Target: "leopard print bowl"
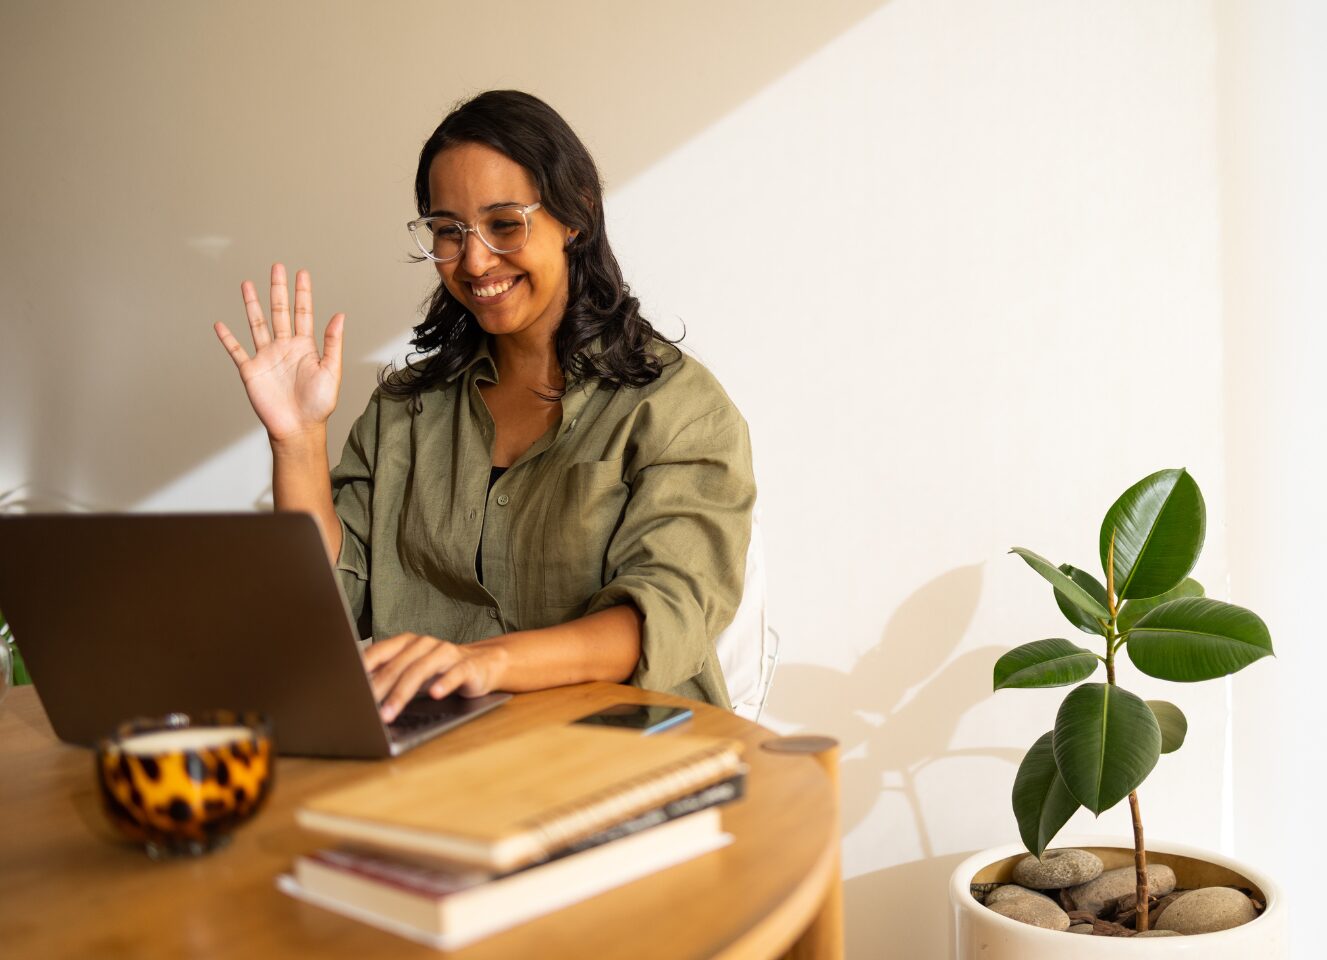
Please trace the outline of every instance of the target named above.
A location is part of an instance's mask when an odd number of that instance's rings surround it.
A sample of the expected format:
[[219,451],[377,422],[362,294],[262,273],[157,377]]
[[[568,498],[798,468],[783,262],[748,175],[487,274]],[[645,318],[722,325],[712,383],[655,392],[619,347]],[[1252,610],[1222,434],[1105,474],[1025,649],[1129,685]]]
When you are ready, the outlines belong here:
[[227,843],[234,829],[257,814],[272,787],[274,754],[269,722],[259,714],[216,711],[196,715],[172,714],[162,718],[131,720],[97,745],[96,768],[105,810],[112,824],[124,835],[143,846],[153,858],[206,853]]

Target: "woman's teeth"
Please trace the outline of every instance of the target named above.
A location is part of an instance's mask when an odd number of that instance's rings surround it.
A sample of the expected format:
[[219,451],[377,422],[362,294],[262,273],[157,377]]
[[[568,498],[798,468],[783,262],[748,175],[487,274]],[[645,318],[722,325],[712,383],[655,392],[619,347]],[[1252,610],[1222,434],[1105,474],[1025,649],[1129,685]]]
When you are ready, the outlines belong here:
[[516,278],[509,278],[487,286],[479,286],[472,283],[472,288],[474,295],[478,298],[489,298],[497,296],[504,293],[512,287],[516,281]]

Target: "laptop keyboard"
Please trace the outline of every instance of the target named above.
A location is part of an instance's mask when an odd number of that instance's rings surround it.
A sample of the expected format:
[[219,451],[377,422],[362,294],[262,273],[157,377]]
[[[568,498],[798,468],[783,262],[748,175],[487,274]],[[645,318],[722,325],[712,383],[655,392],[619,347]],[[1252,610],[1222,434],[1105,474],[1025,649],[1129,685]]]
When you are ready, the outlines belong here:
[[430,728],[451,723],[470,711],[453,696],[439,701],[426,696],[418,696],[410,701],[387,727],[390,736],[394,739],[413,736]]
[[404,711],[386,726],[393,735],[407,734],[453,719],[453,714],[431,715],[420,712],[412,712]]
[[510,693],[494,693],[476,698],[464,698],[454,694],[441,700],[435,700],[427,696],[419,696],[409,702],[395,719],[385,727],[393,744],[403,747],[412,745],[486,712],[510,699]]

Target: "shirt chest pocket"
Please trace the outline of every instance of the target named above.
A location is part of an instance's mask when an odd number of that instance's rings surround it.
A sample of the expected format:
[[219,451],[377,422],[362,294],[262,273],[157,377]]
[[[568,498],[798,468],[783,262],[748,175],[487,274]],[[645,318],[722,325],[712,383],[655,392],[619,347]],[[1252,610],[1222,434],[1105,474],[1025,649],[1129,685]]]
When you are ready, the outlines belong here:
[[582,604],[603,586],[606,550],[621,522],[629,492],[622,475],[623,465],[621,460],[576,463],[566,468],[557,481],[543,525],[543,563],[545,598],[550,606],[570,606]]

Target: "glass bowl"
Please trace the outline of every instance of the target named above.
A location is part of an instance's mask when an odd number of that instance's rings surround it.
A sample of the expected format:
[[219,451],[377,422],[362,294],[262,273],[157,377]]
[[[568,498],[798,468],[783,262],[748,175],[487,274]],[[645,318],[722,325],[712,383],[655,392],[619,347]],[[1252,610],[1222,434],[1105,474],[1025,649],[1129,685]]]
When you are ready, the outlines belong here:
[[107,816],[120,833],[144,847],[153,859],[204,854],[226,844],[237,827],[255,816],[271,790],[274,771],[274,753],[269,720],[263,715],[220,710],[191,715],[177,713],[158,718],[137,719],[125,723],[97,744],[96,771]]

